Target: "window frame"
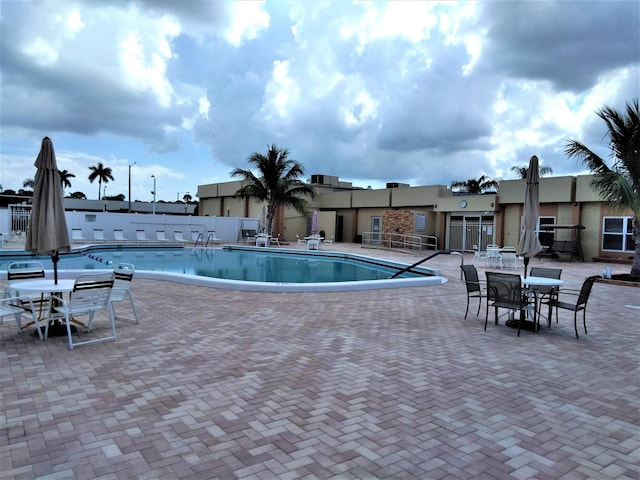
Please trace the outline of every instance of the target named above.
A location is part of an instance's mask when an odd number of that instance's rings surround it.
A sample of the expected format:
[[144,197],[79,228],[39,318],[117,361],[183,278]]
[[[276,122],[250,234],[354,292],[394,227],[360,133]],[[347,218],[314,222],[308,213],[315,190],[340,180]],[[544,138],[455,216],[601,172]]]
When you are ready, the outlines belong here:
[[[633,217],[626,215],[608,215],[602,217],[602,225],[600,243],[601,252],[609,252],[632,253],[635,251],[635,245],[633,239]],[[620,237],[620,241],[621,249],[605,248],[605,237]],[[607,231],[607,220],[622,220],[620,231],[611,230]],[[632,249],[627,249],[627,245],[631,245]]]

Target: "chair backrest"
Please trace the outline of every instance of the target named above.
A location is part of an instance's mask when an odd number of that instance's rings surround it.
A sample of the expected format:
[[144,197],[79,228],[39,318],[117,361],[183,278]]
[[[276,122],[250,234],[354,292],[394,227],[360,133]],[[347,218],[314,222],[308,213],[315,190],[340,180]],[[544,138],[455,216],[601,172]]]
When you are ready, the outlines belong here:
[[191,231],[191,238],[193,242],[196,242],[201,234],[200,231]]
[[17,261],[9,264],[7,270],[7,281],[23,280],[39,278],[45,278],[45,273],[43,263],[36,261]]
[[133,277],[135,269],[134,265],[129,263],[118,263],[114,268],[114,286],[124,286],[128,288],[128,285],[131,281]]
[[126,239],[124,236],[123,229],[118,228],[113,230],[114,238],[114,240],[121,241],[125,241]]
[[136,230],[136,239],[139,241],[146,241],[146,234],[145,230]]
[[104,241],[105,239],[103,229],[95,229],[94,228],[93,233],[94,240],[99,241]]
[[593,276],[585,279],[585,280],[582,286],[578,297],[577,306],[584,305],[586,306],[594,283],[597,276]]
[[108,273],[90,274],[82,275],[76,279],[73,291],[71,294],[70,305],[72,311],[83,311],[96,310],[108,308],[112,289],[114,284],[114,272]]
[[181,231],[174,231],[174,237],[175,241],[184,242],[185,240],[183,236],[183,232]]
[[163,230],[156,230],[156,237],[158,241],[166,241],[165,231]]
[[81,228],[72,228],[72,239],[75,240],[84,240],[83,234]]
[[486,272],[487,288],[487,300],[500,302],[504,304],[512,304],[515,306],[522,304],[522,287],[520,275],[492,272]]
[[502,259],[503,266],[508,267],[506,266],[511,266],[515,268],[516,264],[516,254],[513,252],[504,252],[500,254],[501,261]]
[[[562,269],[553,268],[537,267],[531,267],[529,275],[535,277],[541,277],[555,279],[560,279],[561,277]],[[533,289],[542,294],[546,294],[558,291],[559,287],[536,287]]]
[[477,292],[481,291],[481,287],[479,282],[479,278],[477,270],[475,266],[471,264],[466,265],[461,265],[467,292],[470,293]]

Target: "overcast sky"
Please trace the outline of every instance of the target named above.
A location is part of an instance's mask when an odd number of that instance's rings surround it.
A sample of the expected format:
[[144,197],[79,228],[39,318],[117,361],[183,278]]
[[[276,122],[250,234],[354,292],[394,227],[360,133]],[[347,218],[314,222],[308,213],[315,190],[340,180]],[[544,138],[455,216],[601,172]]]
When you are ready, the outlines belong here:
[[97,199],[98,183],[88,183],[89,167],[101,162],[112,169],[116,180],[107,184],[106,195],[128,194],[128,165],[132,164],[132,200],[152,200],[153,174],[157,179],[158,199],[172,201],[188,192],[195,196],[199,184],[229,181],[232,168],[247,167],[246,158],[253,152],[265,152],[270,143],[290,150],[290,156],[304,165],[307,179],[313,174],[335,175],[360,187],[383,188],[388,181],[420,185],[444,184],[485,175],[495,178],[516,178],[510,167],[525,164],[533,153],[558,176],[585,172],[583,166],[563,155],[565,138],[578,139],[606,157],[605,123],[594,113],[605,105],[620,109],[640,95],[640,2],[636,0],[570,1],[389,2],[303,1],[232,2],[153,0],[125,1],[0,1],[0,186],[16,190],[36,174],[34,164],[43,135],[52,137],[60,169],[75,174],[71,189]]

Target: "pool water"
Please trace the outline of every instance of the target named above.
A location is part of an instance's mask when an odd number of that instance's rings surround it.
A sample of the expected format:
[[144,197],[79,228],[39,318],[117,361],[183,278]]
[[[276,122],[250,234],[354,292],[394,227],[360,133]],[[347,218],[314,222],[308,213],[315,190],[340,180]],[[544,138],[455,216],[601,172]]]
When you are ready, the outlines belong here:
[[[239,247],[202,249],[186,248],[169,248],[122,246],[101,247],[90,247],[83,249],[82,253],[75,253],[61,256],[58,266],[59,270],[87,270],[111,268],[118,263],[133,263],[137,270],[195,275],[205,277],[254,282],[297,283],[350,282],[387,279],[405,265],[357,256],[349,256],[333,252],[319,253],[306,253],[294,250],[259,250]],[[32,256],[9,257],[2,255],[0,259],[0,270],[6,271],[9,262],[19,260],[36,259],[45,265],[45,269],[49,270],[53,268],[50,257],[38,257]],[[404,273],[401,278],[413,278],[436,274],[425,269],[418,273]]]

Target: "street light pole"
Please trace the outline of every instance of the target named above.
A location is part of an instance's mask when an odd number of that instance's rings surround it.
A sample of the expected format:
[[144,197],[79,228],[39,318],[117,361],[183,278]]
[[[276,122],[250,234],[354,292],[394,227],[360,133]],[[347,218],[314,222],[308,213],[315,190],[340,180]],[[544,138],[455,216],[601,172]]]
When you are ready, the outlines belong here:
[[136,164],[136,162],[133,162],[133,164],[129,164],[128,169],[128,212],[131,213],[131,170],[132,166]]
[[155,175],[151,175],[151,176],[153,179],[153,189],[152,193],[153,195],[153,210],[152,212],[154,216],[156,213],[156,179]]

